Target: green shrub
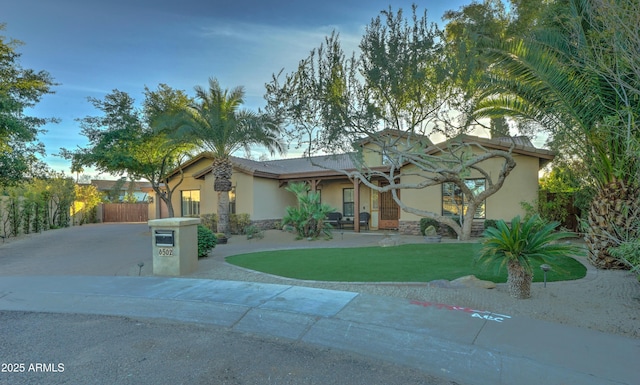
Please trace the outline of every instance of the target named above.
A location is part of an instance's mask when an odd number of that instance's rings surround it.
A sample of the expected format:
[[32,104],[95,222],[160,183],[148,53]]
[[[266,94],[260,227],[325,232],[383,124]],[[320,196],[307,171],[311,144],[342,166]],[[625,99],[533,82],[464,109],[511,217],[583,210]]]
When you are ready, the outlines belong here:
[[201,225],[207,228],[213,232],[217,232],[217,214],[213,213],[211,214],[204,214],[200,215],[201,223]]
[[[457,234],[455,230],[449,226],[445,225],[449,236],[455,238],[456,238],[458,234]],[[451,216],[450,218],[459,225],[461,225],[461,220],[460,216],[454,215],[456,216]]]
[[438,229],[440,225],[438,221],[434,219],[430,218],[421,218],[420,223],[420,233],[421,235],[425,235],[425,229],[429,227],[429,226],[433,226],[436,230]]
[[245,228],[249,226],[251,222],[249,214],[245,213],[238,214],[229,214],[229,222],[230,232],[233,234],[243,234]]
[[206,227],[202,225],[198,225],[197,230],[198,240],[197,238],[198,248],[198,258],[207,256],[210,250],[214,248],[217,242],[217,239],[215,235],[211,230]]
[[485,230],[489,228],[497,228],[497,220],[493,219],[486,219],[484,223],[484,228]]

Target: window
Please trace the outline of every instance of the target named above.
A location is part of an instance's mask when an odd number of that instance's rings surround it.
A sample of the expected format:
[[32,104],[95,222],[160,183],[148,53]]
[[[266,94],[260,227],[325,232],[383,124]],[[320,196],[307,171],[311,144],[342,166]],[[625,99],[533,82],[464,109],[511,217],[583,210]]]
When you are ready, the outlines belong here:
[[354,189],[352,188],[344,188],[343,191],[343,216],[346,217],[354,217]]
[[200,216],[200,190],[185,190],[181,192],[181,203],[182,215],[183,217],[192,216]]
[[[465,214],[467,210],[468,204],[465,200],[464,195],[459,187],[453,183],[442,183],[442,216],[461,216]],[[474,194],[478,194],[484,191],[486,181],[482,178],[477,179],[468,179],[464,181],[466,185]],[[486,215],[486,203],[482,202],[477,208],[473,219],[483,219]]]

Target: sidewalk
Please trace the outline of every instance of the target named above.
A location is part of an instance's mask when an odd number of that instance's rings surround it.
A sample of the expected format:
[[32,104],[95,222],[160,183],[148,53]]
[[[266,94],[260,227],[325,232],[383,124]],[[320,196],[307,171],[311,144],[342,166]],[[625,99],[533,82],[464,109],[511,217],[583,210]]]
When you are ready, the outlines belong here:
[[630,384],[637,384],[640,379],[640,369],[637,364],[640,356],[640,341],[579,328],[490,312],[435,303],[295,286],[197,279],[149,277],[48,276],[28,277],[0,277],[0,310],[112,315],[143,318],[157,318],[216,325],[240,332],[290,339],[353,352],[413,367],[466,384]]

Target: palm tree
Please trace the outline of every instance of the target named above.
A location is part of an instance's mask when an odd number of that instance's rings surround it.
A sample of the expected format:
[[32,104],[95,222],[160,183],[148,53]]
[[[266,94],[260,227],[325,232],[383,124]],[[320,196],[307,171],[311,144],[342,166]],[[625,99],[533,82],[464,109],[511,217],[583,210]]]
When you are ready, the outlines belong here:
[[[622,268],[626,265],[610,255],[609,250],[616,235],[631,227],[640,220],[640,209],[638,200],[640,168],[639,156],[640,132],[636,124],[640,118],[640,99],[636,93],[640,88],[640,81],[623,54],[622,48],[633,36],[601,21],[608,11],[601,8],[601,4],[593,0],[571,0],[557,3],[551,7],[546,19],[541,20],[542,29],[525,38],[515,38],[490,43],[484,51],[493,64],[483,101],[478,104],[477,114],[483,116],[507,115],[537,122],[548,130],[561,155],[580,157],[590,168],[589,173],[596,192],[586,222],[585,239],[589,248],[589,261],[599,268]],[[610,44],[605,40],[614,37],[620,41]]]
[[498,220],[495,227],[491,227],[485,230],[483,244],[484,246],[478,259],[490,263],[497,263],[501,269],[506,264],[508,275],[507,283],[509,293],[513,298],[524,299],[530,297],[531,285],[533,277],[533,271],[531,265],[531,260],[536,260],[543,263],[552,263],[555,258],[568,256],[576,251],[575,247],[569,244],[562,244],[556,243],[557,240],[568,237],[573,237],[574,234],[566,232],[554,232],[558,225],[557,221],[545,225],[539,216],[534,216],[523,222],[519,216],[512,219],[510,228],[503,220]]
[[244,101],[244,90],[241,86],[230,90],[222,90],[217,80],[210,78],[208,90],[199,86],[195,86],[196,100],[179,118],[181,127],[180,132],[184,135],[190,137],[206,150],[213,159],[212,166],[212,172],[214,176],[214,189],[217,193],[218,202],[217,215],[218,213],[217,232],[229,234],[229,193],[232,189],[232,165],[230,157],[234,152],[243,148],[248,152],[251,145],[262,145],[273,155],[276,151],[283,154],[285,147],[279,139],[280,127],[272,117],[240,108]]

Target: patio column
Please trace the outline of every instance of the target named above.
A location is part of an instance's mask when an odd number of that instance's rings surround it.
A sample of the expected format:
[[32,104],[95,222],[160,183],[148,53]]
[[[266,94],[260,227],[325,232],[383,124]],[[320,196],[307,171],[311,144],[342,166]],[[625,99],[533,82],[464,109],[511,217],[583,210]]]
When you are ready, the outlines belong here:
[[360,182],[359,178],[355,177],[354,178],[353,182],[354,186],[354,232],[360,232],[359,217],[360,208],[359,210],[360,205],[359,196],[359,188]]
[[313,192],[317,191],[317,187],[319,183],[322,180],[316,179],[309,179],[308,182],[310,187],[310,191]]

